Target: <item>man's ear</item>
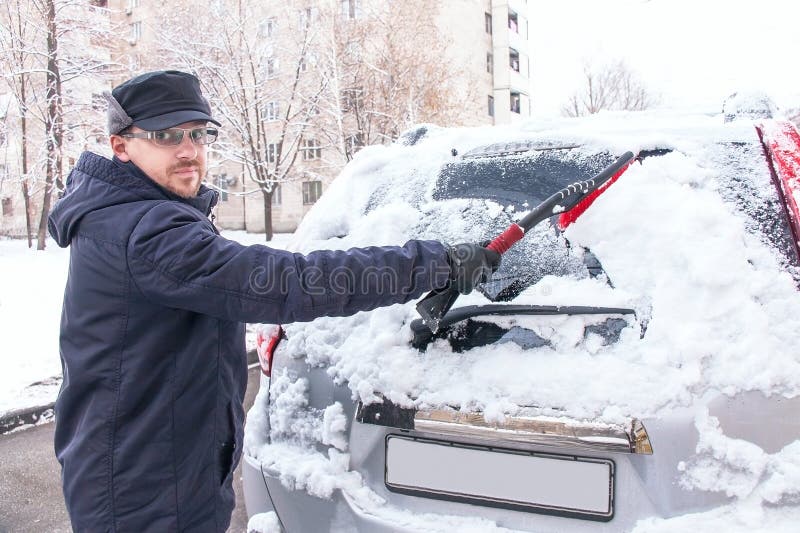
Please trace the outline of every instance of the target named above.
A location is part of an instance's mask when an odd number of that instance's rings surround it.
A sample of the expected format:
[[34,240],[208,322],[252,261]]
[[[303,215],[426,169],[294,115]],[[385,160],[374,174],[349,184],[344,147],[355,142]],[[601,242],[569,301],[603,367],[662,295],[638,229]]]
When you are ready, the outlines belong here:
[[130,162],[130,156],[127,152],[127,147],[125,141],[121,136],[115,135],[111,135],[109,139],[110,143],[113,153],[120,161],[125,162]]

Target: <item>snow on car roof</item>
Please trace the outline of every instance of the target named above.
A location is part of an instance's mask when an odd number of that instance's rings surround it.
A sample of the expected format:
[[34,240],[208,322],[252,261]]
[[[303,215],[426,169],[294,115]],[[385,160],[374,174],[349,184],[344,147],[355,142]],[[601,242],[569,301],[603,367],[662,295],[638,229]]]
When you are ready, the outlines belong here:
[[[564,415],[618,422],[629,416],[657,416],[661,410],[690,403],[712,390],[728,394],[749,390],[794,397],[800,390],[800,362],[796,331],[800,331],[800,295],[783,256],[751,226],[746,203],[732,201],[741,195],[730,191],[731,173],[752,174],[746,198],[772,194],[769,174],[752,121],[723,122],[722,115],[681,115],[674,112],[602,113],[588,118],[528,122],[513,126],[447,129],[431,126],[416,144],[366,147],[343,171],[303,221],[290,248],[304,253],[319,248],[345,249],[356,246],[400,244],[411,238],[438,236],[431,226],[448,227],[446,234],[468,242],[482,238],[481,229],[460,219],[462,200],[440,201],[435,222],[421,229],[418,220],[432,208],[435,177],[443,165],[472,149],[497,143],[537,139],[580,144],[584,150],[620,152],[669,147],[673,152],[633,165],[565,234],[571,243],[592,249],[614,283],[613,288],[602,279],[547,275],[516,298],[514,304],[631,306],[648,328],[642,339],[639,324],[624,329],[619,342],[606,346],[597,341],[524,349],[512,343],[484,346],[456,354],[446,341],[436,341],[423,353],[411,347],[409,322],[417,317],[413,302],[344,318],[325,318],[285,327],[291,352],[306,352],[308,363],[327,366],[332,378],[347,382],[355,398],[371,403],[380,394],[399,404],[423,406],[448,405],[481,410],[489,417],[512,413],[519,406],[539,406]],[[460,297],[456,305],[489,304],[481,294]],[[373,206],[376,194],[384,200]]]

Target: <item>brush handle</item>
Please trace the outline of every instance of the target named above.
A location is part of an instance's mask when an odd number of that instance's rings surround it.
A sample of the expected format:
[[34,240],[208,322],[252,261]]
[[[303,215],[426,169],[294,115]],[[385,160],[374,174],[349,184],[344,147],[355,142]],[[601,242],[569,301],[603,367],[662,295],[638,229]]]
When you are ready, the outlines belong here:
[[525,232],[518,224],[511,224],[504,232],[491,241],[491,243],[486,247],[500,254],[505,253],[510,247],[524,236]]
[[[506,230],[491,241],[487,248],[501,254],[505,253],[511,246],[523,237],[525,233],[544,220],[554,215],[567,212],[580,203],[580,200],[599,188],[613,176],[629,165],[634,159],[634,153],[626,152],[607,167],[590,179],[574,183],[553,194],[533,209],[521,220],[517,223],[512,223]],[[562,210],[558,208],[565,199],[568,206],[561,206]]]

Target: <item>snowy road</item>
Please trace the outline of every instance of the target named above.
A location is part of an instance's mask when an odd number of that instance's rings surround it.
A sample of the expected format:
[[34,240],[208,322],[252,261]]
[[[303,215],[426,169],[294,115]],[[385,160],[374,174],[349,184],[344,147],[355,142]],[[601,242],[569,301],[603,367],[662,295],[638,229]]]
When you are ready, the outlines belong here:
[[[60,468],[53,451],[54,424],[50,423],[0,436],[0,487],[0,532],[67,533],[71,530],[60,487]],[[237,503],[228,533],[239,533],[246,531],[247,519],[242,498],[241,477],[241,467],[234,476]],[[258,367],[249,371],[247,393],[245,399],[245,410],[249,409],[258,388],[260,371]]]
[[71,531],[60,487],[60,468],[53,452],[53,440],[54,424],[50,423],[26,430],[0,436],[0,454],[4,459],[0,465],[0,531],[65,532]]

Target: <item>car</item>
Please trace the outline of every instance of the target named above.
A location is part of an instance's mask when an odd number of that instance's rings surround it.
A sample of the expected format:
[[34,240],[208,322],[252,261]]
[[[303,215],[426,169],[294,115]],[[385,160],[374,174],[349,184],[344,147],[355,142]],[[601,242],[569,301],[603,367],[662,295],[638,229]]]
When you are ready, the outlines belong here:
[[770,97],[766,93],[755,91],[738,91],[733,93],[724,101],[722,112],[726,122],[738,120],[742,118],[757,119],[770,119],[778,114],[777,107]]
[[459,297],[436,329],[422,320],[413,301],[347,317],[324,317],[311,322],[262,326],[257,337],[262,383],[246,422],[243,462],[244,497],[252,531],[322,532],[469,531],[584,532],[720,530],[744,526],[749,529],[793,530],[800,512],[800,263],[799,258],[800,136],[788,121],[658,110],[606,113],[575,119],[542,119],[505,127],[445,128],[425,124],[407,131],[393,145],[367,147],[346,167],[302,222],[289,249],[299,252],[401,243],[413,237],[447,242],[488,242],[555,192],[599,173],[628,150],[637,157],[573,210],[558,209],[508,250],[493,277],[471,294]]

